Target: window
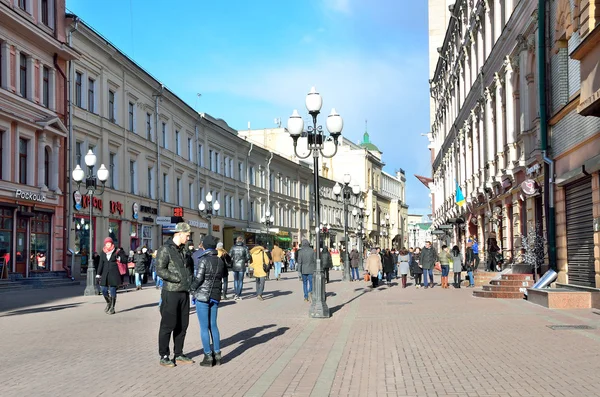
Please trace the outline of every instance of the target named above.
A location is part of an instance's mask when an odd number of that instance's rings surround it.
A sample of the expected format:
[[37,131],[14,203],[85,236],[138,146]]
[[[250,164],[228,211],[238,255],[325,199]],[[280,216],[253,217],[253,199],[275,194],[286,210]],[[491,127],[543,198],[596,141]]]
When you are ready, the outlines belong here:
[[255,183],[255,172],[254,167],[250,167],[249,174],[249,183],[252,185],[256,184]]
[[82,107],[82,75],[80,72],[76,72],[75,83],[75,105],[81,107]]
[[50,156],[49,149],[46,147],[44,151],[44,184],[47,188],[49,186],[49,182],[50,162]]
[[220,173],[220,166],[219,157],[219,153],[215,153],[215,171],[216,173]]
[[188,186],[188,196],[189,206],[190,208],[194,208],[194,198],[193,191],[194,193],[193,187],[193,183],[189,183]]
[[228,168],[227,166],[228,158],[229,157],[225,156],[224,161],[225,164],[224,169],[224,176],[226,177],[230,176],[228,174]]
[[44,25],[49,26],[49,0],[41,0],[41,20]]
[[230,178],[234,178],[233,163],[234,163],[232,158],[230,158],[229,161],[229,176]]
[[147,113],[146,116],[146,123],[147,139],[152,142],[153,142],[152,136],[152,132],[151,121],[152,115],[149,113]]
[[176,154],[179,155],[180,155],[180,135],[179,131],[176,130],[175,134],[176,142]]
[[251,201],[250,204],[250,221],[254,221],[254,215],[255,205],[254,201]]
[[44,66],[43,68],[43,72],[42,93],[42,102],[43,106],[48,107],[49,105],[49,71],[48,67]]
[[133,132],[135,132],[134,113],[134,104],[131,102],[129,102],[128,107],[128,118],[129,130]]
[[275,178],[274,174],[270,173],[269,178],[269,190],[273,192],[274,190],[275,182]]
[[235,218],[234,198],[233,196],[230,196],[230,216],[231,218]]
[[243,182],[245,178],[244,175],[244,167],[242,162],[240,160],[238,163],[238,179]]
[[203,156],[203,146],[204,145],[200,144],[198,146],[198,164],[199,166],[203,166],[204,165]]
[[163,148],[167,148],[167,133],[166,128],[167,130],[166,123],[164,122],[162,122],[162,144]]
[[213,150],[209,150],[209,169],[210,171],[214,171],[213,164]]
[[192,139],[188,137],[188,158],[191,162],[193,160],[192,157]]
[[130,192],[131,194],[135,194],[135,162],[134,160],[130,160]]
[[152,167],[148,167],[148,183],[149,197],[152,199],[154,199],[154,189],[152,176],[153,174],[153,169]]
[[183,205],[181,203],[182,196],[181,198],[181,189],[182,185],[180,177],[176,179],[177,197],[177,205],[179,206]]
[[[0,156],[1,154],[2,158],[6,158],[6,156],[4,152],[4,145],[5,131],[0,130]],[[3,176],[3,159],[0,159],[0,180],[4,179]]]
[[25,54],[21,53],[20,56],[20,92],[21,96],[26,97],[27,97],[27,58]]
[[89,77],[88,82],[88,111],[93,112],[95,112],[95,81]]
[[115,116],[115,92],[111,90],[109,90],[108,97],[108,117],[110,121],[114,123],[116,121]]
[[82,143],[80,142],[76,142],[75,149],[75,157],[76,165],[84,165],[81,163],[82,157]]
[[19,142],[19,183],[23,184],[27,184],[27,156],[28,146],[29,140],[20,137]]
[[115,189],[115,177],[116,163],[115,165],[116,154],[114,153],[110,153],[109,156],[109,186],[111,189]]
[[238,199],[239,214],[239,218],[240,220],[244,220],[244,212],[243,199]]
[[19,8],[20,8],[25,11],[29,11],[27,9],[27,0],[18,0],[18,4]]
[[224,205],[225,207],[225,211],[224,215],[225,217],[229,217],[229,196],[227,195],[225,195],[225,201]]
[[163,174],[163,201],[168,202],[168,176],[167,174]]

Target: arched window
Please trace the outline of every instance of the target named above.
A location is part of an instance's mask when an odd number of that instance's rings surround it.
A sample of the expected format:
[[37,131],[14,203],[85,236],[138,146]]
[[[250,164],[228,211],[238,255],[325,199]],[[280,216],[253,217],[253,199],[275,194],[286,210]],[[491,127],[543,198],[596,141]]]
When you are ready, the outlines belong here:
[[50,155],[48,147],[46,147],[44,151],[44,186],[49,187],[50,164]]

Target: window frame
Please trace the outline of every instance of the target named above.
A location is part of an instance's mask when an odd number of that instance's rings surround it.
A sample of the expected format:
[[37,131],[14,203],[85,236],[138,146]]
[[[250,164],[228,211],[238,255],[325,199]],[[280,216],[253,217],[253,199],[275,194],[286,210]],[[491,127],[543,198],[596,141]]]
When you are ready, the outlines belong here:
[[[28,151],[29,147],[30,139],[25,138],[23,137],[19,137],[19,165],[18,163],[19,171],[19,184],[27,184],[28,168]],[[23,154],[23,143],[25,145]]]
[[108,93],[108,117],[111,122],[115,123],[116,121],[116,116],[115,118],[116,113],[115,104],[115,93],[116,92],[109,88]]
[[45,64],[42,68],[42,95],[41,102],[42,100],[42,105],[47,108],[49,107],[50,99],[50,91],[49,93],[50,85],[50,70]]
[[83,74],[80,72],[76,71],[75,74],[75,105],[81,108],[83,103],[82,102],[82,86]]
[[130,159],[130,193],[132,194],[136,194],[135,189],[135,173],[136,161],[132,159]]
[[95,108],[95,81],[92,77],[88,77],[87,98],[87,108],[89,112],[96,113]]
[[20,84],[19,91],[22,97],[27,98],[27,87],[28,89],[27,80],[27,55],[21,52],[19,56],[19,80]]
[[128,105],[128,123],[129,131],[136,133],[135,132],[135,104],[129,100]]

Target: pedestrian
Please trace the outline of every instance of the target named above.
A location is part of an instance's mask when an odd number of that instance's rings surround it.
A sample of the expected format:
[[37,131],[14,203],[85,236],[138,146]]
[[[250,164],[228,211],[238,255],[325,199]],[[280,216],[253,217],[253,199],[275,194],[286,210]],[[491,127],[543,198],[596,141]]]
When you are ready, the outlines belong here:
[[274,275],[276,280],[279,281],[281,274],[284,257],[285,254],[283,250],[279,247],[278,241],[274,242],[274,246],[271,252],[272,261],[273,261],[275,270]]
[[316,269],[316,256],[314,251],[307,239],[303,239],[300,248],[297,253],[297,263],[298,271],[301,276],[303,285],[304,299],[305,302],[312,302],[313,280],[313,276]]
[[393,249],[392,252],[393,261],[394,267],[394,276],[397,280],[399,277],[398,266],[398,259],[399,253],[397,249]]
[[423,280],[424,288],[434,288],[433,269],[435,264],[439,262],[438,254],[432,246],[431,241],[426,241],[425,246],[421,251],[419,264],[423,271]]
[[456,244],[452,249],[450,253],[453,265],[454,281],[454,288],[461,288],[461,280],[462,264],[463,266],[462,260],[462,256],[459,248]]
[[228,271],[224,258],[229,256],[226,251],[222,248],[220,253],[218,246],[217,239],[212,236],[208,236],[203,239],[203,244],[205,251],[198,261],[197,270],[191,285],[192,294],[194,298],[200,329],[200,335],[204,352],[204,357],[199,365],[205,367],[210,367],[221,364],[221,360],[220,335],[217,323],[218,308],[222,295],[222,286]]
[[421,286],[422,277],[423,273],[423,269],[421,263],[420,264],[421,251],[419,247],[415,248],[412,256],[411,267],[415,283],[416,289],[419,289]]
[[296,249],[295,247],[289,251],[289,261],[290,267],[289,265],[290,271],[296,270],[295,269],[295,257]]
[[[177,364],[190,364],[194,362],[183,353],[185,337],[189,322],[189,316],[190,298],[189,293],[193,276],[193,261],[185,245],[191,232],[191,227],[186,223],[181,222],[176,225],[174,235],[167,240],[164,245],[159,248],[157,255],[157,275],[164,281],[161,293],[162,304],[160,306],[161,319],[158,340],[160,360],[160,365],[167,367],[173,367]],[[171,336],[173,336],[174,348],[174,359],[171,361],[169,347]]]
[[232,268],[234,279],[234,300],[242,300],[242,295],[244,275],[248,264],[252,263],[252,258],[247,247],[244,242],[244,237],[238,236],[235,244],[230,251],[230,255],[232,260]]
[[501,268],[499,264],[498,257],[501,250],[497,242],[495,233],[491,232],[487,242],[488,249],[487,253],[488,255],[488,271],[492,272],[501,271]]
[[387,286],[391,288],[392,282],[391,284],[392,279],[394,276],[394,259],[392,254],[389,249],[386,249],[383,254],[383,271],[385,275],[386,279]]
[[330,283],[330,271],[333,266],[333,263],[330,251],[327,247],[323,247],[321,251],[320,260],[321,258],[322,269],[323,267],[326,283]]
[[202,239],[198,245],[197,251],[196,249],[192,254],[192,258],[194,266],[194,275],[197,269],[197,264],[200,257],[203,254],[204,250]]
[[104,239],[103,251],[99,261],[97,278],[100,280],[100,285],[102,288],[102,294],[107,304],[105,309],[105,313],[110,314],[115,314],[115,307],[117,295],[116,292],[120,282],[120,275],[117,263],[117,252],[112,238],[108,237]]
[[141,290],[142,288],[143,278],[146,272],[146,256],[142,249],[138,249],[138,251],[134,254],[135,272],[135,280],[136,290]]
[[376,248],[371,249],[371,254],[367,259],[365,266],[365,270],[370,276],[372,283],[371,288],[377,288],[378,286],[379,278],[383,270],[383,266],[381,262],[381,258]]
[[476,237],[474,236],[473,238],[472,247],[474,258],[474,262],[473,267],[475,272],[478,268],[480,263],[479,250],[478,242]]
[[448,245],[443,245],[442,250],[439,255],[439,261],[441,264],[442,273],[441,280],[441,287],[445,289],[449,288],[448,284],[449,268],[452,261],[449,251]]
[[410,257],[405,247],[400,252],[397,260],[398,266],[398,270],[401,277],[402,288],[406,288],[408,275],[410,271]]
[[[227,251],[223,247],[223,242],[218,242],[216,246],[218,256],[223,262],[225,266],[225,271],[222,278],[223,285],[222,286],[222,299],[227,301],[228,297],[227,295],[228,285],[228,281],[229,271],[232,267],[232,263],[231,258]],[[204,248],[207,249],[209,248]]]
[[467,273],[469,280],[469,287],[471,288],[475,287],[474,279],[473,275],[473,271],[475,267],[476,257],[473,251],[473,240],[468,240],[467,247],[465,255],[465,269]]
[[352,281],[358,281],[359,279],[359,268],[358,270],[359,265],[360,255],[356,248],[355,248],[351,251],[350,256],[350,262],[352,278],[351,277]]
[[250,250],[250,254],[252,258],[249,266],[253,269],[253,273],[256,280],[256,291],[257,299],[261,301],[265,299],[263,297],[265,282],[269,269],[269,258],[263,247],[259,245],[257,245]]
[[412,280],[414,277],[413,273],[413,269],[412,265],[413,261],[414,248],[412,247],[410,247],[408,252],[409,258],[409,264],[411,264],[410,269],[410,276]]

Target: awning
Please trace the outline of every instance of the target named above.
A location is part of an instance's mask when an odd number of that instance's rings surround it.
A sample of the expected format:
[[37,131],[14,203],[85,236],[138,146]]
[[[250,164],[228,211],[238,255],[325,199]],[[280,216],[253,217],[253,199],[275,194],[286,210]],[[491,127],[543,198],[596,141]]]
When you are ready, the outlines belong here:
[[600,170],[600,155],[597,155],[587,160],[584,164],[584,171],[590,174],[596,172]]
[[561,175],[556,178],[555,182],[557,186],[563,186],[583,177],[588,175],[583,166],[579,166],[572,170],[565,173]]

